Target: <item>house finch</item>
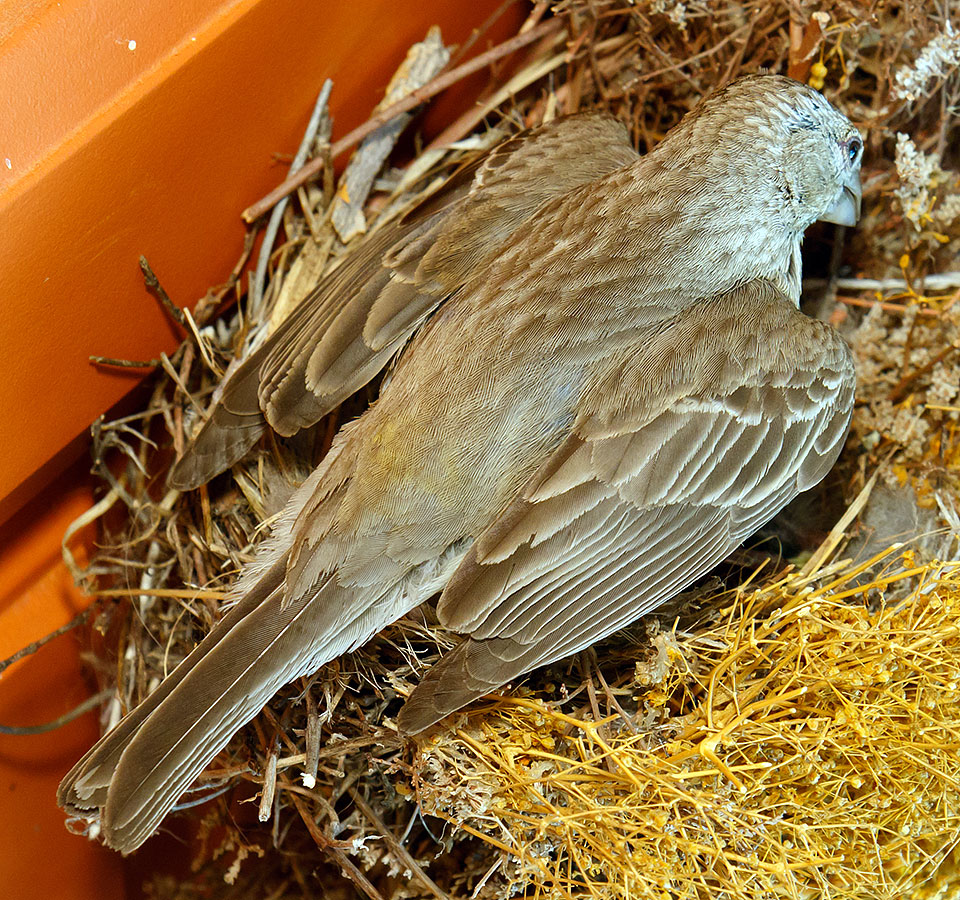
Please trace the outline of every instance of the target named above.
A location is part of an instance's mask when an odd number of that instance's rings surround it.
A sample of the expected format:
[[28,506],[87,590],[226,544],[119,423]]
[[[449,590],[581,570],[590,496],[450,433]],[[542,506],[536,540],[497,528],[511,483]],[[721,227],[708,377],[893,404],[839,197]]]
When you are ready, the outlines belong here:
[[237,373],[172,481],[186,487],[231,464],[268,424],[285,435],[313,422],[374,374],[416,332],[375,405],[339,433],[328,455],[293,496],[257,560],[240,578],[236,604],[176,670],[73,768],[61,785],[58,801],[72,813],[98,822],[106,843],[126,853],[141,844],[209,761],[280,686],[348,651],[439,590],[439,621],[466,638],[427,673],[398,716],[401,730],[417,733],[461,706],[535,667],[577,652],[658,606],[714,565],[801,491],[820,481],[838,456],[851,416],[854,374],[850,351],[832,329],[799,313],[802,233],[817,218],[853,225],[859,213],[861,136],[818,92],[784,77],[742,78],[703,102],[646,157],[636,156],[619,124],[600,114],[563,119],[509,140],[406,218],[378,233],[323,284]]

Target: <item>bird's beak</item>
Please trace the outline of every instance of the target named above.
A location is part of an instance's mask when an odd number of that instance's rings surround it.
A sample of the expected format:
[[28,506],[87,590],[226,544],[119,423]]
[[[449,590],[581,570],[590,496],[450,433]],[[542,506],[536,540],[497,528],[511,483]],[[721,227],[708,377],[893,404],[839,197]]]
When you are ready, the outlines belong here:
[[819,221],[830,222],[846,226],[854,226],[860,218],[862,194],[859,169],[852,171],[844,182],[842,192],[837,202],[828,210],[820,216]]

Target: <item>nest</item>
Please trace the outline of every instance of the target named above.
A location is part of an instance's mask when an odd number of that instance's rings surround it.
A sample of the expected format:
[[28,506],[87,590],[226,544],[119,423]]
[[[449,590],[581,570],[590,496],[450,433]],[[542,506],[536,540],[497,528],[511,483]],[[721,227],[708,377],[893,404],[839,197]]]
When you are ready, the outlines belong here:
[[[960,185],[957,174],[960,31],[932,0],[870,5],[840,1],[819,12],[784,2],[567,0],[536,4],[520,37],[483,55],[494,67],[478,104],[430,143],[403,142],[385,164],[380,137],[407,124],[394,116],[413,88],[423,97],[465,70],[435,31],[413,50],[364,133],[370,134],[344,175],[350,190],[335,190],[330,162],[356,135],[331,146],[322,97],[295,164],[316,175],[273,212],[249,291],[241,289],[255,229],[230,281],[179,317],[188,338],[172,358],[162,357],[144,411],[94,428],[95,469],[103,481],[102,496],[83,521],[100,520],[99,551],[78,577],[99,600],[92,627],[100,686],[116,687],[103,715],[107,727],[146,696],[208,632],[236,574],[251,557],[285,498],[322,456],[340,424],[361,412],[377,392],[375,384],[309,432],[287,441],[275,439],[205,488],[182,495],[163,488],[165,467],[184,446],[233,357],[377,226],[422,197],[458,166],[514,131],[566,113],[602,105],[627,123],[640,151],[651,148],[709,89],[740,74],[767,67],[820,87],[867,135],[863,223],[847,240],[825,229],[807,237],[805,303],[842,329],[858,357],[858,400],[851,437],[828,490],[816,499],[826,527],[799,527],[810,511],[785,516],[776,541],[757,542],[683,598],[578,658],[537,671],[522,683],[456,714],[418,744],[400,740],[392,719],[424,669],[453,644],[427,605],[394,624],[365,646],[286,688],[229,744],[184,803],[208,801],[188,813],[192,878],[153,877],[150,897],[403,897],[860,898],[926,897],[960,888],[955,846],[960,824],[960,574],[960,517],[960,302]],[[242,301],[224,320],[211,315],[232,297]],[[171,306],[155,278],[147,286]]]

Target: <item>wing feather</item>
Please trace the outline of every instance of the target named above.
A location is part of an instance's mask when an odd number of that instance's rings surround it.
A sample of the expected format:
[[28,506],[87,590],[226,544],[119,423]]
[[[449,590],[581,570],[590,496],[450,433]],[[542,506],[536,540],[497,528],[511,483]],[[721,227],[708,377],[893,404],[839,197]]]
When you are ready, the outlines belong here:
[[[489,530],[474,543],[441,596],[437,612],[445,625],[470,637],[428,672],[401,713],[400,727],[417,732],[477,696],[534,667],[579,651],[655,608],[705,573],[807,486],[821,479],[838,456],[852,412],[854,375],[849,351],[838,336],[803,316],[771,286],[759,281],[700,309],[704,327],[691,327],[687,344],[665,345],[664,356],[640,360],[644,379],[657,383],[657,366],[671,367],[673,382],[648,393],[633,407],[607,414],[603,403],[624,403],[605,388],[589,401],[595,406]],[[718,334],[736,334],[711,322],[727,313],[754,324],[761,338],[730,347],[726,381],[715,379]],[[677,360],[689,370],[676,376]],[[630,378],[621,370],[618,384]]]
[[170,484],[183,490],[197,486],[232,465],[254,445],[267,423],[278,433],[288,436],[316,422],[379,373],[432,313],[497,255],[504,242],[546,202],[638,159],[622,124],[604,112],[561,118],[505,141],[484,158],[456,172],[441,189],[405,215],[377,230],[290,313],[260,348],[238,368],[186,454],[171,471]]

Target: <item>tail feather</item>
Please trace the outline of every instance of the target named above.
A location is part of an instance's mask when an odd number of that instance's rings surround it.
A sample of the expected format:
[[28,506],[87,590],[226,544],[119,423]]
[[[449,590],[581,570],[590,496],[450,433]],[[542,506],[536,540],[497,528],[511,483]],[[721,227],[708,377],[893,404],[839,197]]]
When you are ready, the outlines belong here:
[[186,677],[209,652],[214,649],[228,632],[260,605],[283,580],[286,559],[280,559],[227,613],[196,648],[187,657],[146,699],[124,717],[116,727],[102,737],[74,766],[61,781],[57,797],[59,805],[72,814],[82,816],[107,804],[107,791],[123,751],[146,719]]
[[244,723],[253,718],[278,688],[302,674],[311,671],[365,639],[385,624],[374,605],[361,603],[352,588],[343,588],[331,578],[288,607],[282,604],[285,558],[281,558],[170,677],[112,732],[104,737],[63,780],[59,794],[61,804],[76,815],[99,820],[104,841],[124,854],[135,849],[153,834],[166,814],[205,767]]
[[316,599],[310,599],[281,608],[281,591],[276,591],[244,620],[237,624],[171,693],[134,734],[121,757],[110,786],[103,818],[103,829],[107,842],[119,849],[132,849],[152,834],[161,819],[242,724],[252,718],[280,687],[304,672],[317,656],[315,628]]

